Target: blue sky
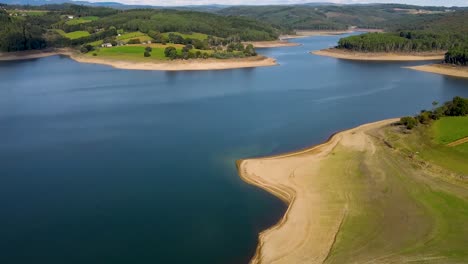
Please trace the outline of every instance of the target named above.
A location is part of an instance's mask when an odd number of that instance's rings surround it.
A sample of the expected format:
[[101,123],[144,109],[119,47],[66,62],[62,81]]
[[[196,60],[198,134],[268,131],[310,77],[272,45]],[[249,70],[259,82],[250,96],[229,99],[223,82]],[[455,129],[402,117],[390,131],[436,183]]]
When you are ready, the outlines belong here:
[[189,5],[221,4],[236,5],[257,5],[280,4],[306,3],[315,2],[323,2],[346,3],[396,3],[420,5],[445,6],[468,6],[468,0],[90,0],[90,2],[108,2],[112,1],[130,4],[144,4],[162,6]]

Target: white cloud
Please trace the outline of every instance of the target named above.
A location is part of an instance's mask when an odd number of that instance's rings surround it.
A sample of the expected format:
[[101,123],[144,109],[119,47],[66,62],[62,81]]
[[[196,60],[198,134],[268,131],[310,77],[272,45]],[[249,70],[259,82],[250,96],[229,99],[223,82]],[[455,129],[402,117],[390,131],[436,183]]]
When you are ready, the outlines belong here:
[[109,2],[113,1],[128,4],[163,6],[172,6],[195,5],[220,4],[229,5],[268,5],[273,4],[277,5],[282,4],[307,3],[318,2],[345,3],[343,4],[356,3],[395,3],[419,5],[444,6],[468,6],[468,0],[90,0],[90,2]]

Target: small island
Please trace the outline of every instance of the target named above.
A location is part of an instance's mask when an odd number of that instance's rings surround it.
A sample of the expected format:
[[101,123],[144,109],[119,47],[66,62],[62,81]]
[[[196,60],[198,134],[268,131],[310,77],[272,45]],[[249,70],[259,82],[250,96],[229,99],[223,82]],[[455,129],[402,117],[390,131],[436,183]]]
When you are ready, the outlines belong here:
[[468,98],[457,97],[437,108],[439,102],[433,102],[431,110],[423,110],[419,115],[375,122],[334,134],[328,141],[320,145],[281,155],[241,160],[237,162],[239,174],[242,179],[269,192],[285,202],[289,206],[283,218],[275,225],[260,233],[258,247],[250,263],[346,263],[351,259],[357,263],[399,263],[407,260],[430,261],[436,263],[459,263],[468,261],[468,254],[466,250],[468,199]]

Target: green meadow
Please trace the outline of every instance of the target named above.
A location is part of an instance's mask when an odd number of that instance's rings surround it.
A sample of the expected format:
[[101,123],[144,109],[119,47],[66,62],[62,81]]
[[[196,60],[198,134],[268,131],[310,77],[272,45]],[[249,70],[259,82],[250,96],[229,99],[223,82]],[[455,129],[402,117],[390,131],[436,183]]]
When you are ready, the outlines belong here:
[[79,25],[77,24],[87,23],[98,20],[100,18],[96,16],[87,16],[85,17],[76,18],[66,21],[68,22],[64,22],[68,25]]
[[441,144],[447,144],[454,141],[468,136],[468,117],[444,117],[439,120],[435,121],[432,127],[432,129],[435,141]]
[[75,31],[67,33],[66,33],[62,30],[56,30],[59,34],[70,39],[77,39],[83,37],[89,36],[90,35],[89,32],[85,31]]
[[116,39],[124,42],[128,42],[131,39],[138,39],[142,42],[152,40],[152,38],[148,36],[148,35],[138,31],[134,32],[130,32],[122,34],[121,35],[121,36],[116,37]]
[[[408,133],[403,133],[397,127],[391,126],[371,132],[376,152],[370,156],[358,151],[350,153],[337,147],[333,154],[323,167],[324,172],[329,178],[328,192],[334,192],[337,197],[346,197],[347,212],[335,242],[325,263],[468,263],[468,152],[464,152],[437,142],[447,138],[448,131],[466,131],[465,121],[468,117],[452,119],[443,119],[427,126],[421,126]],[[433,130],[437,131],[438,138],[432,138]],[[460,137],[464,132],[457,132]]]
[[[166,47],[172,46],[176,48],[178,53],[181,54],[184,45],[179,45],[173,44],[169,45],[155,44],[148,45],[132,45],[120,46],[108,48],[100,48],[95,51],[90,52],[85,55],[90,56],[94,56],[95,53],[97,57],[121,60],[142,61],[167,60],[169,59],[165,56],[164,51]],[[150,57],[144,57],[145,48],[149,46],[152,48],[151,55]],[[191,52],[195,52],[199,50],[196,49],[192,49]],[[212,51],[199,51],[204,52],[211,53]]]

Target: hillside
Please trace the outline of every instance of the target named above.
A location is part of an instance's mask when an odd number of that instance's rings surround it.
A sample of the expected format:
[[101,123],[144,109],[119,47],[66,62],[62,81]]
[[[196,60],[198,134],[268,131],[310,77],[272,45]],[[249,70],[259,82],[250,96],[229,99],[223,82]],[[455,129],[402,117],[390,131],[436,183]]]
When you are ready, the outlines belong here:
[[270,23],[276,27],[286,31],[298,29],[319,30],[342,30],[352,26],[363,28],[372,28],[387,29],[391,27],[395,27],[402,19],[409,22],[428,15],[437,15],[442,16],[456,10],[463,10],[463,8],[427,7],[405,5],[389,4],[376,4],[372,5],[317,5],[313,6],[305,5],[275,6],[238,6],[226,8],[216,12],[223,15],[247,16]]
[[[0,10],[0,18],[3,22],[4,27],[0,28],[0,51],[16,51],[54,47],[78,46],[92,43],[96,44],[105,42],[118,41],[117,37],[122,34],[137,32],[145,34],[147,39],[153,39],[157,42],[171,42],[160,35],[169,32],[178,32],[182,35],[190,35],[194,33],[210,36],[211,42],[207,39],[205,44],[197,43],[199,47],[217,46],[221,43],[225,46],[233,42],[261,40],[273,40],[278,37],[279,31],[268,24],[244,17],[223,16],[210,13],[191,11],[147,9],[119,10],[103,7],[94,7],[65,4],[33,7],[27,6],[21,7],[3,6]],[[176,44],[196,44],[189,40],[185,40],[181,43]]]

